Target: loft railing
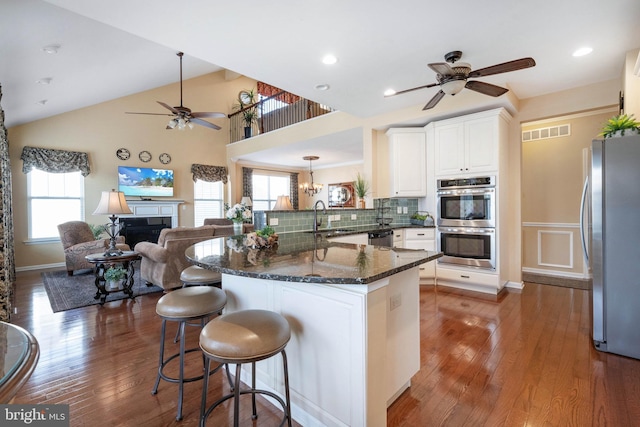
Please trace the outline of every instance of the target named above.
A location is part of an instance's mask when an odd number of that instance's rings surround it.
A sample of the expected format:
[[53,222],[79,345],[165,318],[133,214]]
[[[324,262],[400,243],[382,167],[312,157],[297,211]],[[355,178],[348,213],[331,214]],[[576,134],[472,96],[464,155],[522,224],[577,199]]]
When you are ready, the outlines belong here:
[[[232,143],[260,134],[275,130],[334,111],[332,108],[288,93],[284,91],[263,99],[256,103],[243,108],[229,115],[230,121],[230,140]],[[246,125],[245,117],[253,113],[256,118],[249,129],[251,131],[245,130]],[[284,102],[284,98],[294,102]]]

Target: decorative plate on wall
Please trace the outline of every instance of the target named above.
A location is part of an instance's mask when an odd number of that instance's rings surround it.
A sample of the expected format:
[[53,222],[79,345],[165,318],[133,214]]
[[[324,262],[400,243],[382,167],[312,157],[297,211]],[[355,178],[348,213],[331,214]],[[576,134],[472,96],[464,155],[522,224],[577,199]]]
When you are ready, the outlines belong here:
[[162,153],[159,157],[160,162],[163,164],[167,164],[171,162],[171,158],[169,154],[167,153]]
[[121,148],[116,151],[116,153],[117,157],[121,160],[128,160],[130,157],[130,152],[128,149],[124,148]]
[[139,153],[139,159],[143,162],[149,162],[152,158],[152,156],[150,152],[145,150]]

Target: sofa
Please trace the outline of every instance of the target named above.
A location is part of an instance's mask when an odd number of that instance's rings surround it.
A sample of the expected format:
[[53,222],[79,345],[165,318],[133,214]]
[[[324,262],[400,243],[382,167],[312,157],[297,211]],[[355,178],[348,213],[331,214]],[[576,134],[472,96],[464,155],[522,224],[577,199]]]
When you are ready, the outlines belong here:
[[[141,255],[140,273],[141,281],[156,285],[166,290],[181,287],[180,275],[183,270],[191,265],[187,260],[185,256],[186,249],[195,243],[214,238],[233,235],[233,225],[205,225],[198,227],[188,227],[166,228],[161,230],[157,243],[145,242],[138,242],[133,249]],[[243,228],[244,234],[253,231],[253,225],[245,224]]]

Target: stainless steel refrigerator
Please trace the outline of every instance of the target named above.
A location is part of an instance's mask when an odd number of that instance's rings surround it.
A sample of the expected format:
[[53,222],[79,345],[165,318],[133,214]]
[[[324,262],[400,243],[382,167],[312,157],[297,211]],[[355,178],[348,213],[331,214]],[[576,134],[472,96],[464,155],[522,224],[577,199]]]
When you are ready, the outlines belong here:
[[[591,267],[593,278],[593,339],[595,347],[599,350],[640,359],[640,135],[592,141],[591,168],[583,196],[581,218],[589,218],[582,228],[583,249]],[[585,233],[590,231],[591,239],[586,238]]]

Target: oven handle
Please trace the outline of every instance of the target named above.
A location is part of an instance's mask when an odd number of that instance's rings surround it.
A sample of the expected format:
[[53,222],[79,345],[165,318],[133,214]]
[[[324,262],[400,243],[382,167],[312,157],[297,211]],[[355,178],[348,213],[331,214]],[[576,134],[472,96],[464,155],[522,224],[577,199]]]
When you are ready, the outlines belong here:
[[442,227],[438,229],[440,233],[445,233],[468,234],[473,234],[480,235],[491,234],[495,233],[495,228],[442,228]]
[[437,191],[437,196],[450,195],[468,195],[487,194],[491,194],[495,193],[495,188],[475,188],[471,189],[467,189],[447,190],[441,190]]

